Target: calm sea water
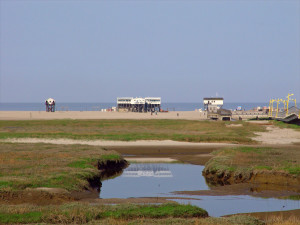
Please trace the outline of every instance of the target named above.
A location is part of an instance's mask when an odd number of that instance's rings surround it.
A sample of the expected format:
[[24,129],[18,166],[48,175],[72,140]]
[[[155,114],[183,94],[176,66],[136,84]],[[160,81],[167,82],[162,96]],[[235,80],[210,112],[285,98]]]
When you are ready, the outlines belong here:
[[[116,106],[116,103],[64,103],[56,102],[56,111],[98,111],[102,109],[112,108],[110,107]],[[0,103],[0,111],[45,111],[45,107],[44,103]],[[162,103],[162,109],[172,111],[193,111],[197,109],[203,108],[203,103]],[[224,103],[223,108],[230,109],[235,109],[239,106],[242,106],[243,109],[248,110],[258,106],[267,106],[269,103]]]

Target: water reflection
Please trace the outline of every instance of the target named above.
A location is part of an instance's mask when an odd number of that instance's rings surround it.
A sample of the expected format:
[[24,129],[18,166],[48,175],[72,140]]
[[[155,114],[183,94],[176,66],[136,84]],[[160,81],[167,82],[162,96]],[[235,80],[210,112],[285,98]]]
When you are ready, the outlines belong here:
[[166,177],[173,177],[172,173],[167,166],[159,164],[133,164],[133,165],[124,171],[123,174],[124,177],[161,177],[159,178]]
[[202,174],[204,166],[185,164],[161,164],[133,164],[123,171],[122,175],[112,179],[102,181],[102,185],[101,189],[100,198],[120,198],[143,197],[170,197],[171,200],[174,197],[193,198],[193,200],[185,200],[175,199],[176,202],[196,205],[207,210],[210,216],[221,216],[230,214],[251,212],[274,211],[291,210],[300,208],[300,200],[287,200],[271,198],[261,198],[245,195],[233,196],[235,195],[219,196],[175,195],[171,192],[178,191],[210,190]]

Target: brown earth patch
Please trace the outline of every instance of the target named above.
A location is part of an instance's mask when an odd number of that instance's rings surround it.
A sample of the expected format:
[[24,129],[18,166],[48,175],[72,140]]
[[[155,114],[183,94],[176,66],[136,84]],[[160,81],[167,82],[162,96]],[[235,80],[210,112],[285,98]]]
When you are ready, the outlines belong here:
[[39,190],[25,190],[23,191],[12,191],[14,192],[6,191],[1,191],[0,194],[0,204],[22,204],[27,203],[38,205],[60,204],[67,202],[76,200],[69,194],[57,193],[51,193],[47,191]]
[[[238,215],[244,215],[253,216],[261,220],[268,221],[270,218],[275,217],[279,218],[283,221],[289,220],[290,218],[294,218],[300,220],[300,209],[296,209],[296,210],[283,211],[265,212],[246,213],[242,214],[235,214]],[[290,223],[285,223],[288,224]]]
[[299,195],[299,192],[290,190],[290,188],[285,186],[275,185],[258,184],[244,183],[239,183],[241,184],[236,184],[221,186],[214,186],[210,187],[210,190],[188,191],[177,191],[172,193],[177,194],[192,195],[207,196],[214,196],[237,195],[250,195],[256,197],[264,197],[269,198],[278,197],[276,198],[283,197],[288,197],[294,195]]
[[217,174],[208,170],[202,172],[205,177],[207,182],[211,185],[226,185],[242,183],[261,184],[267,184],[278,188],[281,190],[287,189],[296,192],[300,193],[300,177],[290,174],[286,172],[268,171],[256,171],[249,173],[244,174],[240,173],[241,174],[236,174],[233,172],[229,172],[225,173]]

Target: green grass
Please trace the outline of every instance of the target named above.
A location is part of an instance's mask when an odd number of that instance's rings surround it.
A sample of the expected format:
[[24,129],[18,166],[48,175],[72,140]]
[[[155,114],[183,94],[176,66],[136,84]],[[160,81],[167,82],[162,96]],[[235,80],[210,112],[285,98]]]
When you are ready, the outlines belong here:
[[[0,121],[0,139],[15,138],[50,138],[54,139],[59,138],[77,139],[84,140],[96,140],[100,139],[105,140],[133,141],[138,140],[169,140],[189,142],[220,142],[243,143],[253,143],[251,137],[255,136],[253,132],[264,131],[264,127],[257,124],[253,124],[241,121],[235,122],[213,121],[199,121],[177,120],[53,120],[49,121],[45,120],[33,120],[29,121]],[[243,124],[239,127],[226,127],[226,124]]]
[[254,166],[254,169],[259,170],[272,170],[272,167],[270,166],[260,165],[256,165],[258,166]]
[[147,205],[132,205],[134,204],[126,205],[104,206],[98,205],[92,206],[82,203],[69,203],[58,206],[14,206],[0,207],[0,224],[23,223],[37,223],[44,222],[48,223],[73,224],[84,224],[93,221],[97,221],[101,224],[101,220],[109,218],[112,219],[119,219],[123,220],[143,218],[149,218],[153,219],[162,218],[201,218],[208,217],[208,213],[204,210],[196,206],[175,204]]
[[167,204],[162,205],[155,205],[140,207],[136,206],[124,207],[102,213],[101,216],[103,218],[107,217],[119,219],[145,218],[161,218],[172,217],[174,218],[179,217],[183,218],[198,217],[207,217],[208,213],[204,210],[198,207],[190,205]]
[[116,161],[121,159],[121,156],[118,154],[111,154],[107,155],[102,155],[100,158],[101,161],[105,161],[112,160]]
[[196,206],[175,204],[149,205],[133,205],[129,204],[112,206],[108,205],[96,205],[92,206],[85,203],[69,203],[61,205],[39,206],[30,206],[26,205],[14,206],[0,206],[0,224],[29,223],[56,224],[89,224],[118,225],[122,224],[151,225],[165,224],[174,225],[193,225],[197,224],[202,225],[206,224],[215,225],[221,224],[228,225],[239,225],[243,224],[260,225],[264,224],[264,222],[253,217],[241,215],[217,218],[209,217],[206,211]]
[[42,222],[42,213],[40,212],[29,212],[27,213],[18,214],[8,213],[0,213],[0,223],[3,224],[20,223],[35,223]]
[[299,175],[300,175],[300,165],[296,166],[285,167],[284,170],[288,171],[290,174]]
[[8,187],[12,185],[12,182],[5,181],[1,181],[0,179],[0,189],[3,188],[4,188]]
[[85,189],[89,187],[89,181],[95,177],[99,177],[100,173],[98,169],[98,163],[103,163],[104,165],[109,161],[121,161],[122,157],[115,151],[108,151],[95,146],[73,145],[32,144],[10,143],[0,143],[0,169],[2,176],[0,176],[0,190],[9,190],[14,191],[23,190],[27,188],[47,187],[52,188],[62,188],[70,191],[81,190]]
[[88,161],[84,160],[78,160],[80,161],[75,161],[68,164],[69,167],[76,168],[86,169],[87,168],[93,168],[93,165],[89,164]]
[[148,225],[157,225],[161,224],[172,225],[217,225],[221,224],[226,225],[243,225],[241,224],[261,225],[265,224],[265,222],[250,216],[241,215],[237,215],[226,217],[212,218],[214,217],[207,217],[207,212],[204,210],[195,206],[175,204],[149,205],[93,205],[93,206],[86,203],[68,203],[61,205],[35,206],[33,205],[0,205],[0,224],[23,224],[27,223],[42,224],[83,224],[96,225],[100,224],[105,225],[119,225],[123,224]]
[[221,150],[213,152],[215,156],[206,163],[205,167],[205,171],[218,175],[224,175],[233,173],[234,176],[238,176],[241,174],[245,177],[249,177],[255,170],[266,171],[281,172],[285,172],[292,175],[300,176],[300,148],[296,146],[282,149],[282,148],[261,147],[257,147],[241,146],[242,147],[230,148]]

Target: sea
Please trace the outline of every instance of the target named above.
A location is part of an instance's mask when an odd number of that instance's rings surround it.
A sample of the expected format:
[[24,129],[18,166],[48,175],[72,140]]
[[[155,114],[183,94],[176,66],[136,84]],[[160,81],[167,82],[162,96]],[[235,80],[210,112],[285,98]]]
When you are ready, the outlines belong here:
[[[116,103],[80,103],[56,102],[56,111],[100,111],[103,109],[108,109],[112,107],[116,107]],[[0,111],[45,111],[46,107],[44,103],[38,103],[0,103]],[[194,111],[199,109],[203,109],[203,103],[195,102],[193,103],[162,103],[161,106],[162,109],[168,111]],[[224,103],[223,108],[233,110],[240,106],[243,110],[249,110],[258,107],[268,106],[268,103]]]

